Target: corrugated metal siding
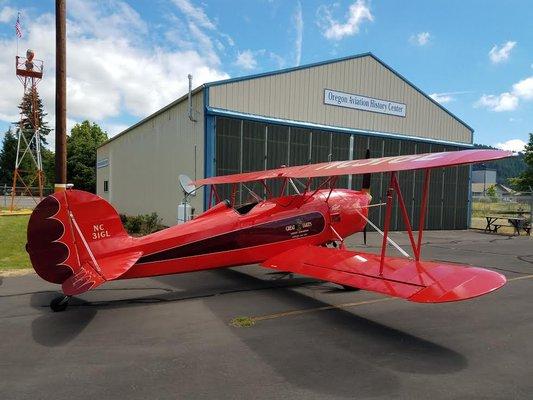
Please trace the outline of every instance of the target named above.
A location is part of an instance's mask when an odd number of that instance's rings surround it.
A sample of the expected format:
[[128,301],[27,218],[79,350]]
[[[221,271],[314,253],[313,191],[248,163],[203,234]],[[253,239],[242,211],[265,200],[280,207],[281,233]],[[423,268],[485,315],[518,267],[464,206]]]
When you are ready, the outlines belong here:
[[[127,133],[107,143],[97,150],[98,159],[109,158],[110,162],[108,167],[97,170],[97,194],[107,199],[122,213],[133,215],[156,212],[163,218],[163,223],[169,225],[176,224],[178,202],[182,201],[183,195],[178,183],[178,174],[186,174],[194,178],[194,145],[197,144],[196,170],[198,178],[204,176],[204,123],[201,117],[198,122],[191,122],[188,118],[188,102],[183,101],[137,126]],[[191,199],[191,204],[199,214],[203,209],[203,196],[201,192]],[[193,106],[196,111],[203,111],[203,97],[201,92],[193,95]],[[110,192],[103,193],[103,180],[109,178]]]
[[[285,126],[273,125],[269,125],[267,133],[267,153],[266,168],[271,169],[278,168],[283,165],[287,165],[289,161],[289,141],[289,128]],[[274,196],[278,196],[282,187],[282,182],[279,180],[268,180],[267,185],[270,191]]]
[[[459,148],[426,143],[359,135],[351,135],[260,123],[217,116],[216,127],[217,155],[217,175],[239,172],[276,168],[282,165],[299,165],[315,162],[349,159],[350,136],[354,142],[353,159],[365,158],[366,148],[370,149],[371,157],[378,157],[442,151],[452,151]],[[467,229],[468,179],[468,167],[436,168],[431,173],[426,229]],[[398,174],[400,186],[413,229],[418,229],[424,175],[424,171],[405,171]],[[374,204],[385,203],[390,175],[379,173],[371,176],[371,192]],[[390,224],[390,230],[404,230],[405,226],[397,201],[395,201]],[[383,206],[369,209],[370,220],[379,226],[383,226],[385,210]],[[281,182],[269,181],[268,186],[272,193],[277,196],[281,187]],[[357,190],[361,188],[362,175],[354,175],[351,188]],[[252,200],[245,189],[241,198],[237,197],[238,203],[245,203]],[[264,195],[264,190],[259,183],[249,185],[256,193]],[[229,198],[231,191],[229,187],[222,187],[220,191],[222,198]],[[347,177],[342,177],[336,187],[348,187]],[[293,187],[288,187],[287,192],[294,193]],[[312,187],[316,187],[320,179],[313,182]],[[243,160],[241,169],[238,159]]]
[[[465,143],[472,143],[472,135],[469,129],[392,72],[370,56],[366,56],[279,74],[216,85],[209,88],[209,99],[211,107],[251,114],[297,121],[308,122],[331,126],[392,133]],[[407,105],[406,118],[370,112],[350,109],[323,104],[325,88],[335,90],[403,103]]]

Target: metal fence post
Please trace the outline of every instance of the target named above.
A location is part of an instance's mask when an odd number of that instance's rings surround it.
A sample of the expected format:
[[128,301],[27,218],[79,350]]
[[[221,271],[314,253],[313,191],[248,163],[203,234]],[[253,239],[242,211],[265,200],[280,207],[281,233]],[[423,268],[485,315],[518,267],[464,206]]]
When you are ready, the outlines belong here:
[[531,230],[533,223],[533,189],[530,185],[529,187],[530,191],[529,192],[530,213],[530,217],[529,224],[530,225],[529,236],[531,236]]

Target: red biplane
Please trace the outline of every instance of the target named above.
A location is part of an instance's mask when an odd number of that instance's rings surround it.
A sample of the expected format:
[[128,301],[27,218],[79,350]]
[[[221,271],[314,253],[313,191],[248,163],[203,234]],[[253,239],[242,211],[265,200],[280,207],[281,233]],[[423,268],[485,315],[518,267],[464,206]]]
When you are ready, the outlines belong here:
[[[448,302],[468,299],[494,291],[505,284],[506,280],[501,274],[481,268],[420,260],[423,231],[431,169],[498,159],[510,156],[511,152],[492,150],[465,150],[458,151],[332,162],[207,178],[194,182],[195,186],[211,185],[211,197],[217,197],[216,185],[229,184],[233,187],[231,199],[221,201],[191,221],[139,238],[127,234],[115,209],[101,197],[82,191],[70,190],[56,193],[44,199],[33,212],[29,222],[27,250],[35,271],[45,280],[62,285],[64,295],[53,300],[50,307],[55,311],[65,310],[70,297],[93,289],[110,280],[147,277],[259,263],[264,267],[301,274],[342,285],[348,288],[363,289],[422,303]],[[373,225],[383,236],[381,254],[374,254],[348,250],[343,243],[345,238],[365,229],[372,197],[369,191],[369,174],[389,172],[389,178],[383,232]],[[425,169],[418,237],[414,236],[397,177],[398,171]],[[276,179],[282,182],[281,193],[285,193],[287,185],[303,177],[308,182],[301,193],[282,197],[258,198],[249,204],[235,206],[236,187],[242,182],[258,182],[268,192],[267,180]],[[398,202],[412,248],[411,256],[388,237],[394,197]],[[335,189],[335,184],[339,176],[347,174],[365,174],[362,190]],[[386,256],[388,242],[398,248],[405,258]],[[317,188],[311,189],[312,178],[323,178]]]

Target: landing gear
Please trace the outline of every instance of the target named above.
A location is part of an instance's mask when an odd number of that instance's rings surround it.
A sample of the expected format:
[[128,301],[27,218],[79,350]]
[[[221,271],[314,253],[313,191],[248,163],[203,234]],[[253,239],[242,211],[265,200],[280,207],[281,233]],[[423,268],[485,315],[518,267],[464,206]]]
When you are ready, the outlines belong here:
[[55,312],[59,312],[63,311],[67,308],[69,299],[70,299],[70,296],[61,296],[54,298],[50,303],[50,308]]
[[360,289],[358,288],[345,285],[341,285],[345,291],[359,291]]

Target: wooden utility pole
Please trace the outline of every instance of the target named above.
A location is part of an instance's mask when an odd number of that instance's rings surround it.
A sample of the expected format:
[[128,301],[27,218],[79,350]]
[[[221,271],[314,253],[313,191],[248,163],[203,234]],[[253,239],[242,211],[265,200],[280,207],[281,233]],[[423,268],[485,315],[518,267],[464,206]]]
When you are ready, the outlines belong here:
[[56,0],[56,89],[55,112],[55,191],[61,191],[66,189],[67,179],[66,156],[66,0]]

